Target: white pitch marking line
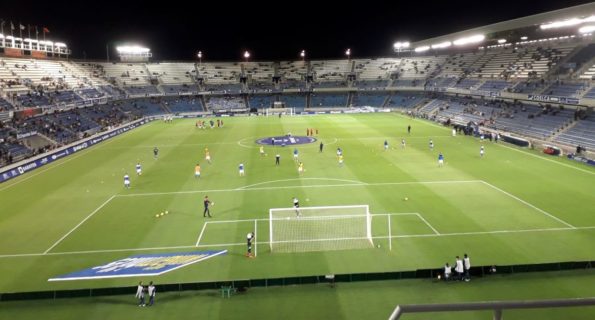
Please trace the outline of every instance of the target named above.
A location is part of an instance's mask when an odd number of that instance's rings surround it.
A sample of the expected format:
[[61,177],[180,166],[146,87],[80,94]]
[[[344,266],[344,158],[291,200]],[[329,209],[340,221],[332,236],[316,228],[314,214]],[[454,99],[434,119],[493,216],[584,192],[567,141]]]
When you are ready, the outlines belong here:
[[533,205],[497,187],[485,181],[481,181],[485,184],[496,190],[501,192],[518,201],[528,206],[549,217],[571,228],[576,228],[576,227],[557,217]]
[[502,144],[495,144],[501,147],[505,148],[530,156],[546,161],[566,167],[572,169],[580,171],[588,174],[595,175],[595,172],[587,170],[574,166],[564,163],[560,162],[540,156],[527,151],[522,150],[518,149]]
[[[503,230],[493,231],[471,232],[449,233],[436,234],[404,235],[394,235],[390,238],[406,238],[429,237],[463,236],[493,234],[524,233],[538,232],[559,231],[567,231],[588,230],[595,229],[595,226],[589,226],[587,227],[563,228],[526,229],[516,230]],[[0,255],[0,258],[25,257],[48,256],[54,256],[80,254],[107,253],[117,252],[163,250],[196,248],[196,246],[192,245],[190,246],[177,246],[163,247],[141,248],[117,249],[100,250],[80,251],[45,253],[11,254],[5,255]],[[203,248],[229,246],[241,246],[246,244],[244,243],[228,243],[224,244],[205,244],[197,246]],[[377,236],[372,239],[387,239],[389,236]],[[360,238],[364,240],[369,238]]]
[[198,247],[201,239],[207,226],[208,222],[209,223],[208,221],[203,224],[203,227],[197,240],[195,246]]
[[85,222],[89,219],[102,208],[113,199],[114,199],[115,195],[113,195],[92,212],[78,224],[67,233],[63,236],[44,252],[44,254],[46,254],[50,251],[56,246],[73,232]]
[[140,193],[132,194],[119,194],[115,197],[126,197],[149,196],[163,195],[184,194],[209,193],[224,192],[237,192],[242,191],[265,190],[287,189],[304,188],[319,188],[342,187],[374,186],[395,185],[433,184],[446,184],[469,183],[481,183],[483,180],[446,180],[444,181],[420,181],[398,182],[390,182],[368,183],[363,182],[359,184],[354,183],[348,184],[311,185],[305,186],[301,185],[291,186],[267,187],[263,187],[244,189],[239,188],[229,189],[194,190],[185,191],[165,192]]
[[[209,221],[207,222],[213,224],[222,223],[238,223],[242,222],[263,221],[270,221],[270,219],[268,218],[258,218],[254,219],[248,219],[226,220],[215,220]],[[412,215],[419,215],[419,213],[415,212],[406,212],[404,213],[387,213],[369,214],[372,216],[391,216]],[[363,215],[347,215],[343,216],[339,216],[340,218],[351,217],[360,217]],[[285,221],[287,219],[281,218],[277,218],[279,219],[272,219],[275,220]],[[305,208],[309,208],[307,207],[303,207],[302,209]]]
[[434,230],[433,231],[436,235],[440,235],[440,234],[426,219],[422,216],[420,216],[422,215],[418,213],[416,214],[430,229]]
[[106,142],[99,144],[98,146],[94,146],[94,148],[89,148],[80,152],[79,154],[76,154],[60,160],[49,165],[47,168],[43,169],[36,170],[30,174],[26,173],[23,175],[27,176],[13,183],[2,188],[0,188],[0,192],[10,188],[14,186],[37,176],[45,172],[53,169],[89,153],[84,151],[90,151],[95,150],[112,142],[116,141],[115,139],[123,135],[118,136],[113,138]]
[[255,219],[254,220],[254,255],[256,258],[257,254],[257,221],[259,220]]
[[354,180],[338,179],[330,178],[301,178],[297,179],[289,179],[279,180],[267,181],[249,185],[237,188],[235,189],[238,190],[247,189],[256,186],[266,184],[270,184],[280,182],[298,181],[309,180],[322,180],[333,181],[346,182],[350,182],[356,184],[361,184],[365,183],[360,181]]
[[387,215],[388,223],[388,227],[389,245],[389,251],[392,251],[392,239],[391,222],[391,215]]

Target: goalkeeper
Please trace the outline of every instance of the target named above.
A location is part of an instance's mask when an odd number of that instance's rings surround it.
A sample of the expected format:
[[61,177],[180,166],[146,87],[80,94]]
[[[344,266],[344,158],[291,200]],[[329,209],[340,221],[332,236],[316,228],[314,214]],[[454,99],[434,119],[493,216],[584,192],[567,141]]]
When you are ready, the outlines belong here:
[[299,201],[295,196],[293,199],[293,205],[296,213],[296,217],[298,217],[298,219],[301,215],[299,208]]
[[247,235],[247,251],[246,256],[249,257],[254,257],[254,255],[252,253],[252,242],[254,241],[255,237],[253,232],[249,232]]

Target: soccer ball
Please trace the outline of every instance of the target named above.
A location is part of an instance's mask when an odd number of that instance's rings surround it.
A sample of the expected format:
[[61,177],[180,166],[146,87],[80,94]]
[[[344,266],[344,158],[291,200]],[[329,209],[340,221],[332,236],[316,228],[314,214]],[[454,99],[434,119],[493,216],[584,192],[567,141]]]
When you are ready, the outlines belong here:
[[379,243],[377,246],[377,248],[380,248],[381,247]]
[[161,212],[160,216],[163,216],[164,214],[164,212]]
[[408,201],[408,197],[405,197],[404,200],[407,201]]
[[156,214],[155,217],[158,218],[161,216],[158,214]]
[[168,213],[167,209],[165,212],[166,216]]
[[213,202],[211,202],[211,206],[214,206],[216,204]]

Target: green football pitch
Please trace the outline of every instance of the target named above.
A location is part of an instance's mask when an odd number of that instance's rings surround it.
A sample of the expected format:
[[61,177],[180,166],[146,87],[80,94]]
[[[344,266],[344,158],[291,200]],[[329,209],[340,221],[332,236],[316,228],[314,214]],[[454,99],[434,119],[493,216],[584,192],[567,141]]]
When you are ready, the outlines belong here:
[[[470,254],[473,265],[499,265],[583,260],[594,260],[595,224],[595,169],[507,145],[463,136],[452,137],[449,128],[391,113],[381,114],[225,118],[225,127],[203,130],[195,128],[193,119],[179,119],[172,123],[154,122],[8,182],[0,185],[0,273],[7,276],[0,277],[0,292],[88,288],[135,285],[139,278],[47,282],[49,278],[124,258],[135,254],[227,249],[229,253],[156,277],[142,277],[143,282],[171,283],[368,272],[394,271],[441,267],[446,262],[454,262],[455,255]],[[301,207],[368,205],[371,216],[371,234],[374,245],[362,249],[288,253],[272,252],[269,245],[269,208],[292,208],[292,197],[298,197]],[[307,128],[318,128],[317,143],[296,146],[306,171],[300,175],[292,157],[293,147],[265,146],[266,157],[260,155],[256,139],[287,134],[305,135]],[[256,259],[246,259],[246,233],[256,232]],[[207,195],[216,204],[211,208],[212,218],[202,218],[202,200]],[[337,227],[326,225],[329,238],[340,234],[343,226],[338,220]],[[344,151],[344,166],[339,166],[335,150],[339,147]],[[131,189],[123,188],[123,175],[131,175]],[[194,165],[201,163],[202,177],[194,178]],[[437,159],[439,151],[445,155],[445,165],[439,168]],[[245,164],[246,176],[238,176],[239,163]],[[205,147],[209,149],[213,163],[205,162]],[[135,166],[140,161],[144,174],[136,176]],[[159,147],[159,159],[153,159],[153,147]],[[281,156],[280,166],[275,166],[275,153]],[[485,157],[479,155],[480,145],[485,147]],[[324,152],[319,152],[319,141],[324,142]],[[382,144],[387,139],[390,147],[385,151]],[[429,139],[434,141],[434,150],[429,149]],[[401,148],[401,139],[406,139],[406,148]]]

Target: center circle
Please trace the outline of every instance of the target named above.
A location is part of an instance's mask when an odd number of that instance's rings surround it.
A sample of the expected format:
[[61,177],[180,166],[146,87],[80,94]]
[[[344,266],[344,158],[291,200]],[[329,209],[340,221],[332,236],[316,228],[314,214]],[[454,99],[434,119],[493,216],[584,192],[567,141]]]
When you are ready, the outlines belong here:
[[278,146],[297,145],[313,143],[317,141],[317,139],[313,137],[301,136],[286,135],[283,136],[266,137],[258,139],[255,141],[257,144],[264,145]]

